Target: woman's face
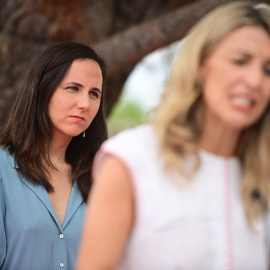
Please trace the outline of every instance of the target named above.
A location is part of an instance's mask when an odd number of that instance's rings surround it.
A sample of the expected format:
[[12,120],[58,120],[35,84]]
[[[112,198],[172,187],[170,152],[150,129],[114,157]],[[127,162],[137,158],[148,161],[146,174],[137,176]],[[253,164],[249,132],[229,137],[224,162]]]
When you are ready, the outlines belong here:
[[202,80],[203,96],[206,105],[205,118],[214,128],[216,124],[221,124],[230,129],[238,130],[239,131],[249,126],[258,120],[268,105],[270,94],[270,38],[266,31],[259,27],[248,26],[236,29],[225,38],[214,50],[204,62],[200,70],[200,75]]
[[66,75],[53,94],[49,103],[49,114],[53,127],[53,133],[54,139],[56,136],[65,137],[70,137],[77,136],[88,128],[98,111],[102,93],[102,83],[103,81],[102,74],[99,64],[93,60],[89,59],[80,60],[74,60]]

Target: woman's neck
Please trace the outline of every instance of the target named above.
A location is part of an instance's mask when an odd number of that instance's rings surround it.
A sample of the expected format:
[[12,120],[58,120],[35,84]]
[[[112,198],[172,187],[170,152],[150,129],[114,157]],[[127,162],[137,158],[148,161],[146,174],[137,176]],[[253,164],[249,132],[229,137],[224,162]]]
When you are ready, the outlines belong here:
[[206,125],[203,130],[202,134],[199,140],[199,147],[209,152],[211,152],[218,155],[223,156],[229,157],[234,155],[240,132],[239,130],[229,129],[228,128],[221,125],[215,125],[214,128],[212,124],[211,128]]
[[49,156],[50,160],[54,166],[55,165],[65,163],[65,156],[66,150],[71,140],[71,138],[65,140],[61,139],[58,139],[54,137],[50,144],[49,149]]

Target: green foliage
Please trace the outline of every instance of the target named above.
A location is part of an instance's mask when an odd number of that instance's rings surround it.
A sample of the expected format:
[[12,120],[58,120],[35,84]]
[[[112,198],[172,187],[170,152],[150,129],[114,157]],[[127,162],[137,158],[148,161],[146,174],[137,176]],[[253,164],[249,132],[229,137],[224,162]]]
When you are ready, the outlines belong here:
[[146,114],[144,110],[138,103],[138,102],[131,100],[126,100],[120,99],[115,105],[112,111],[112,112],[108,118],[108,124],[109,136],[111,136],[115,134],[124,129],[136,126],[141,124],[145,122],[145,114]]

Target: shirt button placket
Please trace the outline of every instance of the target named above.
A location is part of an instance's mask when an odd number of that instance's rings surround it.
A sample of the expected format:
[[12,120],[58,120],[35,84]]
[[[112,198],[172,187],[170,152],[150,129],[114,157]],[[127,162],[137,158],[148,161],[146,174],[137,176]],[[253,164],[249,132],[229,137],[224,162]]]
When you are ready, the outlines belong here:
[[[64,263],[62,262],[61,261],[59,265],[62,269],[64,267]],[[62,234],[59,234],[59,238],[62,239],[64,238],[64,234],[60,233]]]

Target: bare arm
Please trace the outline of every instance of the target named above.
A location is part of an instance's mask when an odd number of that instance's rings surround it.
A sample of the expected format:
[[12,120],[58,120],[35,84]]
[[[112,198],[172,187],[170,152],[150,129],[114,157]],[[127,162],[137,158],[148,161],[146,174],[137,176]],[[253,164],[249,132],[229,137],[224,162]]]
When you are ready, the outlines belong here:
[[131,180],[126,167],[116,158],[112,156],[105,157],[97,174],[88,204],[89,205],[83,231],[81,244],[78,255],[76,270],[111,270],[115,269],[121,257],[128,236],[133,223],[134,207]]

